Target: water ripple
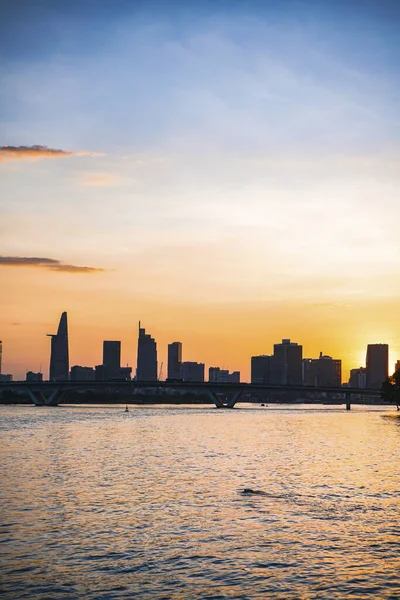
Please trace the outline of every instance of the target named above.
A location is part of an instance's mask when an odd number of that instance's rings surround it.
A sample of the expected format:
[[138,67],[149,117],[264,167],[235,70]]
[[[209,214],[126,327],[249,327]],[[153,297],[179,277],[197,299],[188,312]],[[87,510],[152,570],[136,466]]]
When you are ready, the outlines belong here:
[[[1,407],[0,490],[0,537],[2,597],[8,599],[121,599],[266,599],[400,598],[399,449],[400,429],[396,420],[374,410],[337,411],[308,409],[261,411],[251,407],[223,413],[207,407],[176,408],[136,407],[126,416],[121,407],[88,407],[39,410],[29,407]],[[246,488],[262,493],[243,493]]]

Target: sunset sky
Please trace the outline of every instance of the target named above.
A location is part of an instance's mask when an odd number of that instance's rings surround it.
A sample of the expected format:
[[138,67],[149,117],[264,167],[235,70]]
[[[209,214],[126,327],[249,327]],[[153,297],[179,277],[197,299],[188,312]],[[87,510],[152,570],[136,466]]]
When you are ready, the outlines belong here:
[[274,344],[286,336],[303,345],[303,357],[315,357],[321,352],[342,359],[345,379],[350,368],[365,365],[366,343],[390,343],[390,369],[400,357],[400,130],[399,126],[400,78],[400,2],[387,0],[173,1],[37,0],[2,0],[0,12],[0,338],[3,342],[3,372],[24,379],[26,369],[48,373],[50,343],[45,333],[55,333],[62,310],[69,313],[70,365],[94,366],[102,361],[102,340],[121,339],[123,363],[136,367],[137,321],[156,338],[165,375],[167,343],[179,340],[183,342],[183,358],[242,372],[244,381],[249,377],[251,354],[270,354]]

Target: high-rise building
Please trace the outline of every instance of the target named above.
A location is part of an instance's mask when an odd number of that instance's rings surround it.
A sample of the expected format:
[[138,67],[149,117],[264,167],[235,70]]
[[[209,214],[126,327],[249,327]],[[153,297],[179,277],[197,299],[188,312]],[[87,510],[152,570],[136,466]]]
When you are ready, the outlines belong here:
[[43,374],[39,372],[35,372],[29,371],[26,374],[26,382],[42,382],[43,380]]
[[189,382],[204,382],[204,376],[205,366],[203,363],[191,362],[182,362],[181,367],[181,376],[183,380]]
[[303,376],[303,385],[320,386],[341,386],[341,360],[332,358],[321,354],[318,359],[310,359],[306,358],[302,360]]
[[76,365],[71,367],[70,376],[71,381],[94,381],[95,377],[95,370],[91,367],[87,367]]
[[174,342],[168,345],[168,368],[167,375],[168,379],[181,379],[182,350],[182,342]]
[[13,378],[12,374],[2,374],[2,341],[0,341],[0,381],[3,382],[10,382],[14,379]]
[[365,367],[359,367],[361,368],[351,369],[350,372],[350,376],[348,384],[349,387],[360,388],[365,389],[367,381],[367,372]]
[[140,321],[139,324],[138,349],[137,360],[136,381],[157,381],[158,376],[157,369],[157,350],[155,338],[152,338],[150,334],[146,334],[145,329],[140,327]]
[[68,338],[67,313],[63,312],[61,316],[58,329],[57,334],[48,334],[51,339],[51,353],[50,360],[49,379],[52,381],[57,381],[68,380],[69,372],[69,361]]
[[367,347],[366,363],[367,379],[366,384],[368,389],[380,389],[383,382],[388,376],[388,362],[389,348],[388,344],[369,344]]
[[270,376],[271,356],[267,355],[260,355],[251,357],[251,383],[256,384],[270,384]]
[[109,378],[116,378],[120,376],[120,368],[121,346],[121,341],[103,341],[103,364],[108,379]]
[[400,369],[400,360],[398,360],[395,365],[395,372],[399,371]]
[[274,353],[271,359],[271,364],[270,379],[271,383],[282,385],[302,385],[302,346],[290,341],[290,339],[283,339],[281,344],[274,344]]

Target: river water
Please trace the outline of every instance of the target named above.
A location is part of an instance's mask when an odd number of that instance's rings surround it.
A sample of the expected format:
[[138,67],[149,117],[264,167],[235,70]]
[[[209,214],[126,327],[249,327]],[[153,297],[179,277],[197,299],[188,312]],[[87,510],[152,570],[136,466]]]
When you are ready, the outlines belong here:
[[[89,406],[50,408],[1,406],[1,474],[1,590],[3,599],[104,599],[123,598],[158,599],[268,599],[400,598],[400,419],[395,418],[395,410],[358,407],[348,413],[341,408],[239,406],[233,411],[205,407],[133,407],[125,414],[122,406]],[[247,487],[263,494],[242,494]]]

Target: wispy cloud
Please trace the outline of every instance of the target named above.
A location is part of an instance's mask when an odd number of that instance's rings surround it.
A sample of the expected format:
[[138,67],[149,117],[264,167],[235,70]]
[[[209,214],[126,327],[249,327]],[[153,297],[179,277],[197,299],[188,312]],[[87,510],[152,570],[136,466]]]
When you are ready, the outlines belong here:
[[77,152],[67,151],[60,149],[56,149],[41,145],[35,145],[31,146],[0,146],[0,162],[7,160],[22,160],[26,159],[31,160],[36,160],[46,158],[62,158],[72,156],[84,156],[95,157],[104,156],[104,154],[90,151],[79,151]]
[[48,158],[54,158],[71,156],[74,153],[58,149],[49,148],[46,146],[35,145],[31,146],[0,146],[0,161],[7,160],[33,159]]
[[61,261],[54,259],[42,257],[18,257],[0,256],[0,266],[17,267],[30,267],[41,268],[60,272],[79,273],[87,273],[104,272],[106,269],[84,266],[79,266],[62,263]]
[[117,176],[108,174],[87,174],[82,178],[80,182],[82,186],[87,187],[105,187],[112,186],[117,184],[119,180]]

